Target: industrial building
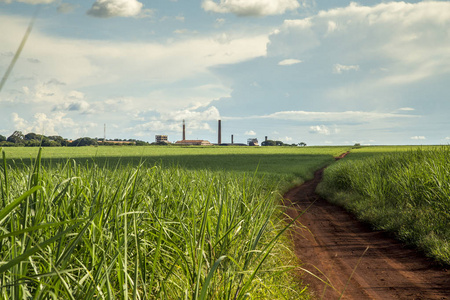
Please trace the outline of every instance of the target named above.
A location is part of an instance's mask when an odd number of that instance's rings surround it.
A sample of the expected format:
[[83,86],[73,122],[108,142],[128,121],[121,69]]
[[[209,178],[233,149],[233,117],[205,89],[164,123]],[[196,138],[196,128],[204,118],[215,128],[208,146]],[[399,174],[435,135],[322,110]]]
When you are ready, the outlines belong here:
[[[259,146],[258,139],[254,138],[250,138],[247,140],[247,144],[235,143],[234,142],[234,135],[231,135],[231,144],[229,143],[222,143],[222,127],[221,120],[218,120],[218,129],[217,144],[215,145],[226,146],[230,145],[241,146]],[[195,145],[206,146],[213,145],[213,144],[206,140],[187,140],[186,137],[186,127],[185,120],[183,120],[182,135],[182,140],[176,142],[175,144],[180,145]]]
[[178,141],[174,144],[183,145],[193,145],[208,146],[213,145],[213,144],[206,140],[180,140],[182,141]]
[[178,141],[174,144],[181,145],[193,145],[208,146],[213,145],[213,144],[206,140],[186,140],[186,139],[185,120],[183,120],[183,128],[182,135],[183,139],[180,141]]
[[168,143],[166,144],[171,143],[168,140],[168,135],[156,135],[155,138],[156,143]]
[[250,146],[259,146],[258,139],[256,138],[249,138],[247,141],[247,145]]

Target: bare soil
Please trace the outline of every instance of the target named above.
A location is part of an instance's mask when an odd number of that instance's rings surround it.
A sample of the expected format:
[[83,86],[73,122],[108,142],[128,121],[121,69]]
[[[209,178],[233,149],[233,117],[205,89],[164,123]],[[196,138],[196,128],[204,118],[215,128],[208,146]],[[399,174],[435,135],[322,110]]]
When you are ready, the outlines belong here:
[[296,224],[291,231],[296,254],[303,263],[301,273],[303,283],[308,284],[313,296],[318,299],[348,299],[450,299],[450,272],[444,267],[438,265],[418,251],[407,247],[382,231],[374,231],[366,224],[360,222],[352,215],[343,209],[327,202],[315,193],[316,186],[322,179],[323,169],[316,172],[314,179],[292,189],[284,195],[286,202],[290,202],[287,212],[290,217],[294,218],[301,214]]

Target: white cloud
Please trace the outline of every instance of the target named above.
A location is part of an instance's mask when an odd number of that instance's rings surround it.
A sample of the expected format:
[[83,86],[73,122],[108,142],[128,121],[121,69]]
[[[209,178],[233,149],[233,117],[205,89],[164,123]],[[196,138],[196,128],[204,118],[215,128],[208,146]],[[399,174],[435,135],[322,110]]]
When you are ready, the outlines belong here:
[[[420,116],[415,115],[411,115],[391,113],[373,112],[355,111],[333,112],[320,112],[298,111],[282,111],[267,115],[251,116],[245,117],[245,119],[277,119],[307,122],[313,122],[317,121],[326,122],[331,122],[360,123],[360,122],[364,123],[376,120],[391,118],[415,118]],[[235,117],[227,117],[223,119],[242,119]]]
[[79,6],[68,3],[62,3],[57,7],[57,11],[60,13],[70,13],[74,11],[74,10]]
[[128,128],[125,130],[139,136],[148,136],[149,131],[150,132],[154,133],[169,132],[181,133],[182,127],[182,120],[185,120],[186,128],[187,133],[193,135],[195,131],[202,131],[215,132],[208,123],[208,121],[216,121],[220,119],[219,111],[213,106],[201,111],[196,108],[193,108],[175,111],[162,112],[157,116],[151,117],[151,119],[136,126]]
[[171,120],[181,121],[182,120],[201,121],[216,120],[220,119],[220,114],[217,108],[212,106],[204,111],[196,111],[192,109],[187,109],[176,111],[170,111],[162,114],[161,117],[162,119]]
[[131,17],[139,15],[141,13],[143,5],[142,3],[136,0],[97,0],[87,12],[87,14],[96,17],[106,18],[113,17]]
[[337,29],[337,25],[336,22],[330,20],[329,22],[328,20],[328,28],[327,33],[331,33],[335,31]]
[[404,107],[402,108],[397,109],[400,111],[415,111],[415,109],[414,108],[406,107]]
[[[7,84],[9,90],[22,88],[15,79],[32,75],[33,79],[28,84],[30,95],[13,96],[22,103],[43,102],[57,103],[67,98],[71,90],[82,90],[88,88],[91,92],[97,89],[102,95],[107,86],[113,86],[117,90],[129,90],[131,85],[145,82],[149,89],[134,97],[132,105],[134,110],[143,106],[169,110],[196,105],[206,105],[215,99],[229,96],[231,92],[217,77],[212,74],[211,67],[242,62],[257,57],[265,56],[268,36],[263,34],[259,35],[228,34],[227,39],[218,41],[212,36],[202,36],[163,43],[149,42],[123,42],[74,39],[48,36],[35,27],[22,53],[22,57],[35,57],[41,64],[25,64],[18,62]],[[8,53],[15,50],[28,24],[29,19],[1,15],[0,20],[0,28],[9,28],[2,35],[0,50],[5,60]],[[201,78],[203,87],[191,86],[185,88],[157,89],[161,86],[185,80],[194,81]],[[0,96],[0,101],[12,101],[13,97],[5,90]],[[63,84],[46,84],[53,80]],[[92,95],[84,99],[89,102]]]
[[[271,35],[268,50],[268,56],[312,57],[323,63],[316,68],[326,68],[325,64],[332,61],[341,63],[334,65],[334,71],[338,74],[348,71],[365,71],[370,75],[361,87],[366,94],[369,88],[378,90],[387,86],[395,86],[413,83],[428,78],[450,73],[450,41],[448,37],[450,25],[450,1],[422,1],[417,3],[397,2],[380,3],[374,6],[364,6],[354,3],[346,7],[322,11],[315,15],[307,18],[295,20],[285,20],[282,26]],[[367,78],[361,75],[361,81]],[[359,68],[364,65],[364,70]]]
[[341,131],[336,125],[332,126],[332,128],[329,127],[324,125],[316,125],[314,126],[310,126],[309,129],[309,133],[314,134],[328,135],[332,134],[336,134],[340,132]]
[[427,138],[424,136],[414,136],[409,139],[416,140],[424,140]]
[[[165,131],[174,132],[181,132],[182,130],[182,125],[178,123],[172,122],[166,122],[159,120],[153,120],[155,121],[150,121],[139,125],[135,127],[127,129],[129,131],[136,132],[138,135],[143,136],[147,134],[145,132],[151,131],[152,132],[167,132]],[[190,124],[189,130],[192,129],[192,124]]]
[[49,135],[59,135],[59,131],[65,128],[77,129],[81,128],[70,118],[66,118],[66,114],[61,112],[56,112],[49,116],[43,113],[36,113],[33,120],[26,120],[22,118],[16,113],[12,113],[12,119],[15,129],[26,133],[32,132],[40,134]]
[[302,62],[301,60],[295,59],[286,59],[281,61],[277,64],[283,66],[284,66],[297,64]]
[[357,71],[359,70],[359,66],[357,65],[349,65],[335,64],[333,68],[333,72],[337,74],[342,74],[343,71],[349,71],[354,70],[352,71]]
[[277,15],[282,14],[289,10],[295,10],[300,6],[297,0],[226,0],[219,0],[219,2],[211,0],[204,0],[202,4],[202,8],[206,11],[210,11],[218,13],[232,13],[241,16],[258,16]]
[[328,127],[323,125],[316,125],[318,126],[313,126],[309,127],[309,132],[313,134],[317,134],[330,135],[330,131]]
[[77,91],[71,91],[67,94],[68,98],[76,99],[80,100],[85,98],[85,94],[83,92]]
[[197,31],[193,31],[188,29],[176,29],[178,30],[174,30],[173,33],[178,34],[198,34],[198,32]]
[[49,4],[58,0],[2,0],[4,1],[0,1],[1,2],[10,3],[14,2],[18,2],[30,4]]
[[252,130],[248,130],[250,131],[247,131],[243,134],[245,135],[252,136],[256,136],[256,132]]
[[223,18],[217,18],[215,22],[215,26],[218,27],[223,26],[221,25],[225,24],[226,20]]
[[54,107],[53,111],[75,111],[83,113],[89,113],[93,111],[90,111],[91,105],[87,102],[82,100],[80,101],[76,101],[68,102],[61,104],[58,105]]

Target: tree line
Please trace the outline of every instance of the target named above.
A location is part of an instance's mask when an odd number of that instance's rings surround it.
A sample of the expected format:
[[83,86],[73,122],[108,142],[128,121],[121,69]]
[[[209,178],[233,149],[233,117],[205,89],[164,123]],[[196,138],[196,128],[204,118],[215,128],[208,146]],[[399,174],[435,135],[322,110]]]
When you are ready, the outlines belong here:
[[113,140],[105,140],[101,139],[85,137],[79,138],[75,140],[69,140],[64,138],[60,136],[47,136],[39,134],[33,133],[22,134],[20,131],[16,131],[8,137],[0,135],[0,147],[41,147],[39,146],[48,147],[56,147],[67,146],[71,147],[78,146],[87,146],[110,145],[148,145],[147,142],[132,139],[126,140],[121,140],[117,139]]
[[266,140],[261,143],[261,146],[299,146],[303,147],[307,145],[305,144],[307,143],[301,142],[297,144],[293,143],[294,144],[288,144],[281,142],[283,141]]

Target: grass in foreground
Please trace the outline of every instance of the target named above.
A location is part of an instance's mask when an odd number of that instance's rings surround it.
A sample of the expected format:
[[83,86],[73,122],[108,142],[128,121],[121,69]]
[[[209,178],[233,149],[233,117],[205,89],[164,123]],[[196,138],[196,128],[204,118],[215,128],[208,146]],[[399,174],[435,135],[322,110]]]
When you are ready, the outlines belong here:
[[450,148],[443,146],[397,152],[384,155],[357,155],[353,154],[326,169],[323,182],[319,187],[319,192],[328,199],[345,207],[356,214],[360,219],[374,224],[376,228],[393,232],[402,240],[415,245],[440,262],[446,264],[450,264]]
[[177,167],[117,166],[113,168],[100,167],[94,163],[82,165],[71,159],[64,163],[41,167],[40,153],[34,164],[21,168],[8,166],[4,155],[0,179],[1,199],[0,222],[0,293],[2,299],[19,299],[23,298],[46,299],[244,299],[249,297],[267,299],[297,299],[303,295],[288,276],[289,264],[281,260],[289,255],[278,255],[287,251],[277,241],[283,231],[276,205],[276,183],[259,177],[234,172],[191,171]]

